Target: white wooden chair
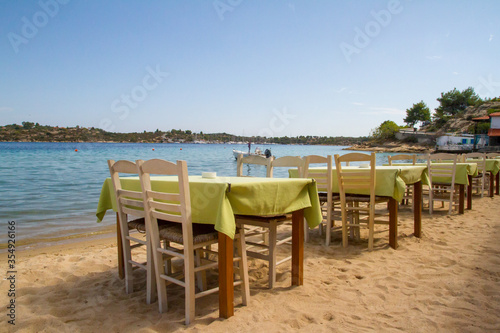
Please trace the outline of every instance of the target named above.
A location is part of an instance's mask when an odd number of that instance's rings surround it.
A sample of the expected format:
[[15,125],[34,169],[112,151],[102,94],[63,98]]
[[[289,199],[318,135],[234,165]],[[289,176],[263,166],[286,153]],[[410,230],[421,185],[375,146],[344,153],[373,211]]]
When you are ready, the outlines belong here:
[[[195,260],[194,251],[212,254],[216,253],[204,247],[218,243],[218,234],[213,225],[191,223],[191,207],[187,165],[185,161],[170,162],[165,160],[153,159],[145,162],[141,160],[136,161],[138,167],[142,191],[147,229],[150,234],[158,295],[159,313],[167,311],[167,298],[166,283],[172,283],[185,287],[185,321],[187,325],[195,318],[195,299],[207,295],[218,292],[219,287],[197,292],[195,288],[195,274],[218,266],[217,262],[202,263],[206,260]],[[240,229],[235,237],[238,254],[234,261],[238,262],[238,269],[241,280],[235,281],[235,285],[242,285],[242,305],[246,305],[250,297],[244,232]],[[161,175],[172,175],[178,177],[178,193],[169,193],[153,191],[151,187],[150,174]],[[165,260],[171,258],[176,258],[184,260],[183,280],[171,273]],[[159,230],[158,225],[158,219],[171,221],[175,226]],[[162,249],[161,240],[167,241],[167,246]],[[176,243],[178,247],[171,245]]]
[[[322,225],[325,224],[325,234],[326,236],[325,245],[328,246],[331,240],[331,231],[334,226],[334,215],[335,201],[339,201],[338,195],[334,196],[332,192],[332,155],[327,155],[326,157],[317,155],[309,155],[304,157],[305,162],[303,176],[305,178],[311,178],[315,179],[317,186],[321,208],[323,213],[323,220],[326,222],[321,222],[319,228],[321,236],[322,232]],[[309,229],[306,223],[305,225],[305,241],[308,241],[309,235]],[[323,167],[317,169],[311,167],[319,164]],[[326,170],[324,167],[326,163]]]
[[486,153],[481,153],[476,152],[474,153],[469,153],[463,154],[463,162],[467,162],[468,159],[471,159],[477,162],[478,174],[477,176],[473,177],[472,182],[473,183],[468,185],[473,187],[471,188],[476,190],[476,194],[480,194],[481,198],[484,196],[485,187],[488,182],[487,176],[486,165]]
[[[459,203],[459,191],[456,187],[455,181],[456,165],[459,155],[447,153],[439,153],[437,154],[429,154],[427,162],[427,167],[429,182],[429,193],[422,195],[429,200],[429,212],[431,216],[434,208],[434,201],[441,201],[443,207],[445,202],[449,202],[449,207],[448,214],[451,214],[453,207],[458,207]],[[438,177],[445,177],[450,179],[450,181],[444,181]],[[447,163],[440,163],[443,161],[447,161]]]
[[[388,164],[392,166],[392,163],[397,161],[402,162],[409,162],[413,164],[411,165],[416,165],[417,155],[413,154],[398,154],[396,155],[388,156]],[[411,183],[410,185],[406,185],[405,194],[403,198],[403,204],[408,204],[411,199],[412,205],[412,212],[413,210],[413,186]]]
[[[246,231],[247,255],[250,257],[267,261],[269,269],[269,289],[274,288],[276,280],[276,271],[278,266],[290,260],[292,256],[288,256],[280,261],[277,260],[277,246],[291,242],[291,236],[278,240],[278,227],[291,220],[291,215],[267,216],[258,216],[236,215],[236,222],[238,227]],[[273,168],[278,167],[298,168],[300,173],[305,162],[299,157],[291,156],[282,157],[275,160],[272,158],[266,158],[259,156],[253,156],[243,157],[241,154],[238,160],[237,176],[242,176],[243,164],[252,164],[265,165],[267,169],[267,177],[273,177]],[[262,235],[262,240],[256,241],[249,238]]]
[[274,157],[267,158],[263,156],[255,155],[243,156],[243,154],[240,154],[237,158],[237,176],[240,177],[244,176],[243,173],[243,165],[261,165],[266,167],[266,176],[269,171],[271,163],[274,158]]
[[[386,197],[380,197],[375,195],[376,180],[376,173],[375,169],[376,161],[376,154],[349,153],[341,156],[335,154],[335,161],[337,177],[339,187],[342,218],[342,226],[343,246],[347,248],[348,242],[348,231],[359,239],[360,231],[360,226],[366,224],[369,230],[368,249],[373,250],[374,234],[374,224],[389,224],[388,219],[381,219],[382,216],[388,217],[387,211],[376,211],[376,204],[381,203],[387,203],[390,199]],[[342,162],[370,162],[369,168],[364,168],[360,167],[356,170],[347,170],[342,167]],[[367,192],[367,195],[352,194],[352,190]]]
[[497,153],[487,153],[486,156],[487,159],[496,159],[500,158],[500,153],[496,152]]
[[[156,293],[156,286],[153,278],[154,272],[152,271],[151,250],[148,245],[145,221],[145,214],[143,208],[142,192],[122,189],[120,178],[120,174],[138,175],[138,171],[136,163],[124,160],[116,161],[112,160],[108,160],[108,165],[114,189],[118,213],[122,244],[122,250],[124,261],[125,284],[126,294],[133,293],[134,278],[133,277],[133,266],[147,271],[147,304],[151,304],[155,297]],[[136,248],[142,246],[146,246],[146,262],[139,262],[132,259],[132,249]],[[133,230],[139,231],[133,237],[129,232]],[[135,219],[128,221],[129,216],[135,217]]]

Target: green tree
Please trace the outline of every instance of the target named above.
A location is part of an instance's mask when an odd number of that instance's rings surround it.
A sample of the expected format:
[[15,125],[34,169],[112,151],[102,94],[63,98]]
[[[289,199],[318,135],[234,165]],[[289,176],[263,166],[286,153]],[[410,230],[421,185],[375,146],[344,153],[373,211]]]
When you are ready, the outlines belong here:
[[24,122],[23,120],[22,125],[24,129],[31,129],[33,128],[35,124],[32,122]]
[[455,88],[450,91],[445,93],[441,93],[441,97],[436,99],[440,102],[439,106],[435,111],[433,117],[437,124],[440,125],[444,124],[447,120],[454,116],[463,112],[469,106],[478,104],[482,102],[482,99],[477,95],[472,87],[470,87],[460,92],[460,91]]
[[404,120],[405,123],[411,127],[414,127],[414,125],[420,122],[430,121],[431,119],[430,115],[430,111],[427,105],[422,101],[419,102],[413,105],[412,108],[406,110],[406,114],[407,116]]
[[395,138],[395,134],[399,131],[400,127],[395,122],[388,120],[383,122],[380,126],[373,130],[372,131],[371,136],[376,140],[381,141]]

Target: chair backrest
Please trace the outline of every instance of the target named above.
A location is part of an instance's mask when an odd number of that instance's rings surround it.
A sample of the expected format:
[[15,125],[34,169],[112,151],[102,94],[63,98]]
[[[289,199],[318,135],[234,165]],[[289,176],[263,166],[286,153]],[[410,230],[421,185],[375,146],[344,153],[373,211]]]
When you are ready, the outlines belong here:
[[[376,157],[375,153],[368,154],[360,153],[349,153],[344,155],[335,155],[335,163],[340,196],[342,205],[345,205],[345,194],[350,192],[350,190],[360,191],[369,193],[371,206],[374,207],[375,199],[376,173],[375,175]],[[369,162],[369,167],[365,168],[361,166],[355,170],[350,169],[348,170],[342,168],[342,162]]]
[[430,154],[429,153],[425,153],[423,154],[417,154],[416,156],[417,162],[418,160],[422,160],[426,163]]
[[[309,155],[304,157],[305,162],[304,165],[303,178],[314,178],[317,184],[317,188],[319,192],[325,192],[331,196],[332,192],[332,157],[333,156],[329,155],[325,157],[316,155]],[[311,164],[326,164],[326,169],[321,168],[320,170],[311,169]]]
[[[458,155],[454,154],[446,153],[438,153],[436,154],[430,154],[427,160],[428,173],[429,177],[429,185],[432,189],[432,184],[436,177],[444,177],[452,179],[450,185],[452,188],[455,184],[455,180],[456,164],[458,159]],[[443,161],[447,161],[444,164]]]
[[297,168],[299,177],[302,177],[303,172],[305,163],[305,160],[303,159],[299,156],[284,156],[275,159],[271,161],[270,167],[267,168],[267,177],[273,177],[273,171],[275,167]]
[[[160,219],[178,223],[182,223],[183,235],[186,236],[185,232],[190,233],[192,242],[191,209],[188,174],[186,161],[179,160],[175,163],[159,159],[153,159],[148,161],[138,160],[136,161],[139,171],[139,177],[141,183],[145,214],[147,224],[153,227],[152,231],[154,230],[158,231],[157,220]],[[159,175],[166,175],[177,176],[178,182],[178,191],[168,193],[164,192],[152,191],[151,182],[150,174]]]
[[[138,175],[138,169],[136,163],[125,160],[113,161],[115,160],[108,160],[108,165],[110,172],[111,179],[113,184],[117,207],[118,214],[126,214],[140,217],[144,217],[144,207],[142,193],[141,191],[125,190],[122,188],[119,174]],[[125,223],[128,221],[119,221]]]
[[493,159],[500,158],[500,153],[487,153],[486,156],[486,158],[491,159]]
[[475,153],[469,153],[463,154],[464,158],[463,162],[467,162],[468,158],[469,159],[475,160],[473,161],[477,163],[478,170],[478,173],[482,173],[482,174],[486,172],[486,155],[487,154],[483,153],[473,152]]
[[243,164],[247,164],[260,165],[266,166],[266,174],[267,174],[270,167],[271,163],[274,158],[272,157],[267,158],[263,156],[257,155],[253,155],[243,156],[243,154],[240,154],[237,158],[237,176],[242,178],[243,174]]
[[397,154],[399,155],[388,156],[388,164],[391,165],[393,161],[410,161],[414,165],[416,164],[417,156],[416,154]]

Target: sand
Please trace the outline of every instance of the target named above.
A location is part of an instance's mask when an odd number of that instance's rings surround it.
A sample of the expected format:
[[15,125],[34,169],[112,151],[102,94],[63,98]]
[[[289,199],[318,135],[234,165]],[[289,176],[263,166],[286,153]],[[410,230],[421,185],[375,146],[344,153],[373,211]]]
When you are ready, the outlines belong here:
[[[159,315],[156,304],[145,305],[145,278],[141,271],[136,272],[136,291],[129,295],[125,294],[123,281],[118,278],[115,239],[111,238],[94,240],[17,252],[16,299],[16,326],[7,325],[5,313],[9,298],[6,293],[10,282],[4,279],[0,282],[2,315],[1,331],[38,332],[170,332],[186,330],[192,332],[283,332],[296,331],[319,332],[359,332],[372,331],[395,332],[500,332],[500,196],[493,198],[473,198],[473,211],[466,211],[464,215],[437,213],[430,217],[427,212],[423,213],[423,236],[420,240],[413,236],[412,212],[407,209],[400,209],[399,247],[396,251],[388,247],[388,233],[383,225],[377,230],[374,251],[368,252],[366,238],[343,249],[340,244],[341,235],[336,232],[331,246],[325,248],[323,239],[316,230],[312,232],[310,242],[305,245],[304,286],[290,287],[290,264],[279,266],[277,287],[272,290],[267,289],[267,266],[260,260],[250,259],[251,300],[248,306],[242,308],[239,290],[235,291],[235,316],[225,320],[218,318],[218,295],[211,295],[197,301],[195,322],[186,327],[184,323],[184,302],[182,289],[178,287],[169,288],[169,312]],[[0,256],[2,272],[8,271],[6,253]],[[279,251],[286,253],[286,248]]]

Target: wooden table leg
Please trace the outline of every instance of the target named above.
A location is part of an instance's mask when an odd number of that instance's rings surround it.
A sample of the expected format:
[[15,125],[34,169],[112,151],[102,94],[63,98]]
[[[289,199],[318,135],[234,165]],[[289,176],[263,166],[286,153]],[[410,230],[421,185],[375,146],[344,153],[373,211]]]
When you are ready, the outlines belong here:
[[226,319],[234,315],[234,291],[233,268],[233,239],[220,232],[218,234],[218,251],[219,283],[219,316]]
[[464,184],[460,184],[459,187],[459,214],[464,214],[465,202],[465,186]]
[[303,271],[304,249],[304,213],[302,209],[292,213],[292,260],[291,258],[292,266],[291,268],[292,272],[292,286],[296,286],[303,285]]
[[467,210],[471,210],[472,208],[472,179],[473,179],[471,175],[468,175],[468,181],[469,185],[467,187]]
[[413,184],[413,198],[414,220],[414,233],[415,237],[420,238],[421,238],[421,223],[422,201],[422,182],[420,181],[418,182]]
[[492,172],[490,170],[489,175],[489,197],[493,197],[494,195],[494,176]]
[[389,206],[389,244],[393,249],[397,249],[398,246],[397,241],[397,229],[398,209],[398,205],[397,201],[393,198],[391,197],[388,204]]
[[116,213],[116,221],[117,241],[118,261],[118,270],[119,278],[123,280],[125,276],[124,271],[124,265],[123,248],[122,244],[121,231],[119,219],[119,215],[120,214]]

